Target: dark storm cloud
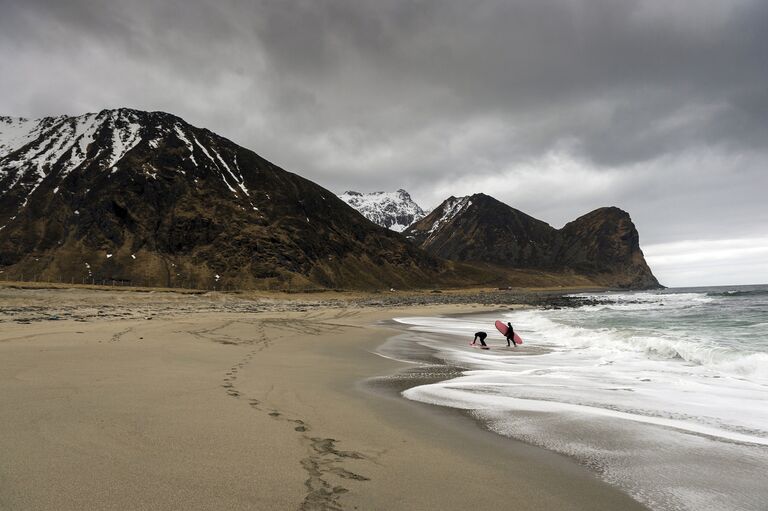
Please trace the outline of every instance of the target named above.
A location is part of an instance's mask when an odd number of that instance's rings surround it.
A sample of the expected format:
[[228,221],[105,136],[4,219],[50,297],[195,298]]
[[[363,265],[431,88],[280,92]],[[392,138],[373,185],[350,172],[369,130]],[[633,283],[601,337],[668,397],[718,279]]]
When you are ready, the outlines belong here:
[[336,191],[407,188],[429,207],[448,195],[484,191],[556,225],[608,202],[630,210],[647,242],[668,242],[678,238],[715,239],[729,235],[763,237],[768,216],[762,195],[768,187],[768,65],[768,2],[757,0],[551,0],[461,2],[444,0],[268,1],[22,1],[0,0],[0,112],[30,116],[83,112],[121,106],[170,111],[220,133]]
[[[690,4],[630,1],[561,2],[446,3],[422,2],[402,4],[389,2],[353,3],[354,7],[342,9],[326,2],[268,4],[275,9],[264,9],[260,38],[275,68],[294,85],[324,95],[339,95],[326,87],[347,89],[341,103],[364,113],[377,97],[385,110],[404,103],[417,116],[413,121],[419,128],[439,120],[459,121],[471,116],[495,116],[515,125],[518,119],[531,130],[524,148],[538,152],[560,138],[577,138],[586,157],[610,165],[645,159],[696,141],[746,143],[760,140],[754,133],[766,134],[766,117],[754,116],[746,104],[754,101],[764,109],[768,67],[764,65],[768,5],[763,2],[733,3],[725,8],[720,2]],[[711,125],[724,116],[731,122],[727,132]],[[384,117],[381,127],[391,129]],[[339,98],[324,99],[332,105]],[[551,117],[541,125],[535,121]]]

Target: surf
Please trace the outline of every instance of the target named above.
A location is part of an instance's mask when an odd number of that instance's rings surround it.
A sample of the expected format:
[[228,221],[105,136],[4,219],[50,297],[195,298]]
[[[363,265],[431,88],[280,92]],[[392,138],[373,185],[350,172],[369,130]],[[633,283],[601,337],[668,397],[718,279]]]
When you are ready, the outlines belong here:
[[[601,476],[656,509],[708,509],[700,503],[731,494],[726,506],[711,508],[760,509],[741,499],[755,494],[768,503],[768,491],[753,483],[745,495],[733,490],[745,483],[734,474],[724,477],[711,468],[723,464],[750,466],[754,474],[768,471],[768,330],[764,311],[768,310],[768,289],[750,289],[750,294],[721,295],[734,289],[706,289],[635,293],[604,293],[589,295],[583,306],[557,309],[532,309],[444,318],[427,317],[395,318],[411,335],[410,340],[431,351],[433,358],[464,370],[462,377],[406,389],[402,396],[415,401],[463,409],[497,433],[566,454],[595,467]],[[497,331],[489,335],[490,350],[475,350],[466,345],[478,329],[492,332],[494,320],[509,321],[526,341],[525,351],[492,349],[504,339]],[[697,478],[696,482],[665,467],[673,467],[676,459],[687,459],[686,466]]]

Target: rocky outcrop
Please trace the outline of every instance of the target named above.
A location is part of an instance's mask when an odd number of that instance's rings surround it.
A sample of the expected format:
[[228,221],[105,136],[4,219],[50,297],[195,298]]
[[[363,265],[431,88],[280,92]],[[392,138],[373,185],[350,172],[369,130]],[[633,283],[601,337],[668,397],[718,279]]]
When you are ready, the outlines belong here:
[[560,245],[555,261],[559,264],[569,268],[576,272],[592,276],[602,283],[637,289],[661,287],[646,262],[639,244],[639,234],[628,213],[616,207],[603,207],[586,214],[567,224],[559,231]]
[[549,225],[484,194],[476,194],[471,196],[447,199],[430,214],[407,229],[404,234],[418,245],[435,256],[456,261],[491,264],[513,269],[531,269],[584,276],[596,285],[631,288],[643,288],[660,287],[645,261],[639,245],[639,235],[628,214],[617,208],[601,208],[581,217],[558,230]]

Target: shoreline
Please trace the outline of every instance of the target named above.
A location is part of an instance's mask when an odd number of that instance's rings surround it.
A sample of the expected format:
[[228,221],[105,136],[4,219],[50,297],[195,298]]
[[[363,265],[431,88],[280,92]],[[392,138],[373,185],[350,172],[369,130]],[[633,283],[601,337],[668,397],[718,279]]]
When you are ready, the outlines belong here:
[[448,306],[462,306],[479,309],[519,306],[562,308],[583,305],[583,299],[565,296],[569,294],[587,292],[586,288],[521,288],[500,290],[491,288],[458,289],[441,291],[338,292],[294,294],[276,293],[202,291],[153,288],[118,288],[42,283],[19,283],[0,281],[0,322],[33,323],[44,321],[72,320],[80,322],[119,319],[130,317],[138,319],[155,318],[194,313],[255,313],[267,311],[299,311],[348,308],[356,310],[370,308],[391,309],[401,307]]
[[[765,442],[760,423],[765,414],[739,403],[760,401],[759,379],[746,379],[681,359],[644,357],[642,350],[621,349],[620,338],[607,349],[590,345],[580,350],[578,327],[584,326],[589,341],[602,339],[595,332],[615,316],[628,313],[617,305],[598,317],[578,310],[551,310],[529,309],[508,315],[523,332],[538,332],[541,345],[552,348],[526,361],[524,352],[503,349],[480,353],[465,346],[473,331],[486,329],[495,320],[496,312],[442,316],[401,318],[404,334],[381,349],[389,357],[426,364],[424,370],[414,369],[414,377],[404,373],[394,392],[425,406],[452,408],[473,421],[479,427],[505,438],[557,452],[592,470],[599,477],[652,509],[764,509],[766,493],[753,476],[765,470]],[[649,306],[662,310],[685,307],[692,298],[685,294],[648,302],[652,305],[638,307],[640,316]],[[707,413],[724,418],[715,428],[706,419]],[[572,333],[577,340],[570,344],[561,336]],[[621,303],[644,304],[626,296]],[[665,337],[654,337],[658,345],[664,346]],[[713,414],[727,404],[728,413]],[[696,385],[709,390],[706,397],[699,391]],[[728,467],[726,474],[713,467]],[[663,416],[664,410],[676,411]]]
[[[585,468],[560,455],[486,432],[468,419],[399,397],[374,396],[358,382],[399,371],[404,365],[373,353],[394,331],[378,322],[398,314],[472,312],[473,306],[335,307],[253,303],[258,310],[203,311],[193,297],[162,304],[163,314],[143,316],[161,305],[145,296],[115,305],[114,316],[97,315],[56,321],[6,322],[0,336],[0,448],[6,455],[0,466],[0,506],[4,509],[141,509],[216,508],[239,509],[462,509],[468,507],[535,509],[645,509],[628,496],[603,482]],[[60,307],[61,294],[54,293],[49,302]]]

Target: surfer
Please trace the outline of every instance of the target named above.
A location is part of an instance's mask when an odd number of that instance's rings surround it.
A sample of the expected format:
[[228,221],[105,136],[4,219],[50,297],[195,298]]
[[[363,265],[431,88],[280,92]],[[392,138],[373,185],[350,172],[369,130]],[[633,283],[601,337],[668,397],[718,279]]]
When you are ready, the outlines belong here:
[[517,346],[517,344],[514,338],[514,331],[511,322],[507,322],[507,326],[508,328],[505,338],[506,336],[507,344],[508,342],[508,347],[511,346],[510,341],[516,346]]
[[474,333],[474,338],[471,344],[471,345],[475,345],[476,341],[479,339],[481,344],[483,347],[487,347],[486,343],[485,342],[485,338],[487,337],[487,333],[483,331],[482,331]]

